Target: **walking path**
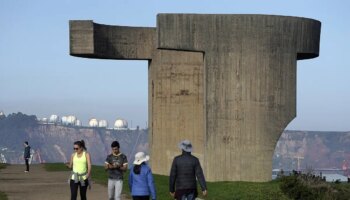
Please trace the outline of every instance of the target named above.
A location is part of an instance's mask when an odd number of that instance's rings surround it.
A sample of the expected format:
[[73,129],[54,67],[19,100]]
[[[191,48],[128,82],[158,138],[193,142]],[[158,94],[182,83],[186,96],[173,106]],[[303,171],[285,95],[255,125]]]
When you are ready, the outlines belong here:
[[[8,195],[9,200],[24,200],[22,199],[31,200],[47,199],[54,200],[66,200],[70,199],[70,191],[69,186],[67,182],[70,172],[65,171],[63,172],[48,172],[45,170],[43,165],[31,165],[30,172],[28,173],[24,173],[24,165],[10,165],[0,171],[0,190]],[[95,200],[99,200],[108,199],[106,187],[98,184],[93,184],[91,190],[88,190],[87,195],[88,199]],[[123,196],[122,200],[130,200],[124,197]]]

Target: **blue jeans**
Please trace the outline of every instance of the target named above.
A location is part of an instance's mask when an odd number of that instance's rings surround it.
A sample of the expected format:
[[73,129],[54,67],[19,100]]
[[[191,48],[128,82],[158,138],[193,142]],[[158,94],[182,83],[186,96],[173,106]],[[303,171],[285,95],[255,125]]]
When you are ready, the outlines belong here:
[[190,194],[186,194],[181,197],[181,200],[195,200],[194,193],[188,193]]

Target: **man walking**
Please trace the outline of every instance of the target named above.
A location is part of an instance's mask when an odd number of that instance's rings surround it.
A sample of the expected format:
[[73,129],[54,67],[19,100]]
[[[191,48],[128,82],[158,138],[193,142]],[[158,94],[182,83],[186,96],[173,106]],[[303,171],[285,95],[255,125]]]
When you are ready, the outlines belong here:
[[111,145],[112,150],[111,154],[107,156],[105,164],[105,168],[108,172],[108,192],[109,200],[120,200],[121,198],[121,193],[123,185],[123,173],[127,170],[128,166],[128,163],[127,158],[124,154],[120,152],[120,146],[118,141],[113,141]]
[[30,152],[30,148],[31,148],[26,140],[24,143],[24,148],[25,146],[24,151],[24,158],[26,166],[26,170],[24,171],[25,173],[29,172],[29,166]]
[[182,154],[174,158],[171,169],[170,174],[169,183],[170,195],[177,200],[195,200],[198,194],[197,190],[197,186],[196,177],[201,185],[202,192],[205,197],[207,194],[207,190],[205,178],[199,161],[196,157],[191,154],[192,150],[192,143],[188,140],[183,140],[177,146],[182,150]]

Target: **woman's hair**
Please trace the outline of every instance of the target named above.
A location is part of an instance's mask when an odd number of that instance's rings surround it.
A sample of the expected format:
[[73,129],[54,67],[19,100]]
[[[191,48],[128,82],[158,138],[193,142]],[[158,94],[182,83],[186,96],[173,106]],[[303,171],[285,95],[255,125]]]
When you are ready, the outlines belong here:
[[85,148],[85,144],[84,140],[80,140],[82,141],[78,141],[74,142],[74,145],[78,145],[79,147],[85,149],[83,150],[87,150],[86,146]]
[[141,166],[145,163],[143,162],[139,165],[134,165],[133,172],[136,174],[140,174],[141,170]]

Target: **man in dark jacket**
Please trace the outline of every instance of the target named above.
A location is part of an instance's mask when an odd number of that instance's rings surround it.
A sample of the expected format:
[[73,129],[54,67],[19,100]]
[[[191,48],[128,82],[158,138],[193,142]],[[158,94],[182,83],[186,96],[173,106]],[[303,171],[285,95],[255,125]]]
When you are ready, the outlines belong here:
[[25,146],[24,151],[24,156],[26,167],[26,168],[25,172],[29,172],[29,167],[30,151],[30,147],[27,141],[24,142],[24,148]]
[[189,140],[185,140],[180,142],[178,146],[182,150],[182,154],[174,158],[171,169],[170,173],[169,184],[170,195],[178,200],[194,200],[198,195],[197,190],[197,186],[196,177],[201,185],[202,192],[205,197],[207,194],[207,190],[205,178],[199,161],[196,157],[191,154],[192,150],[192,145]]

